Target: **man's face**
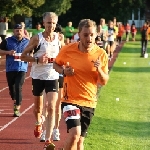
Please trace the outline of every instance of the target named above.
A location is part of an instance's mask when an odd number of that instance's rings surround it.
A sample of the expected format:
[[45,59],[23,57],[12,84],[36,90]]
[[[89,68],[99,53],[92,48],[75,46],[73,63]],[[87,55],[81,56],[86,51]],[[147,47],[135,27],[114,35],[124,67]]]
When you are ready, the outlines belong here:
[[41,25],[39,24],[37,25],[36,26],[37,30],[40,30],[41,29]]
[[15,36],[19,39],[21,39],[22,38],[24,34],[23,29],[14,29],[14,36]]
[[48,32],[53,32],[55,30],[57,22],[57,19],[55,18],[51,18],[48,16],[44,18],[46,19],[43,20],[43,24],[45,28],[45,31]]
[[23,23],[21,23],[23,30],[25,28],[25,24]]
[[113,28],[114,26],[113,22],[110,22],[109,24],[110,28]]
[[106,20],[102,19],[101,18],[100,23],[102,26],[105,25],[105,21]]
[[83,47],[86,49],[91,48],[95,43],[96,33],[97,35],[96,31],[96,27],[83,27],[81,31],[79,33],[80,42],[81,42]]
[[144,27],[147,27],[147,25],[148,24],[144,23]]

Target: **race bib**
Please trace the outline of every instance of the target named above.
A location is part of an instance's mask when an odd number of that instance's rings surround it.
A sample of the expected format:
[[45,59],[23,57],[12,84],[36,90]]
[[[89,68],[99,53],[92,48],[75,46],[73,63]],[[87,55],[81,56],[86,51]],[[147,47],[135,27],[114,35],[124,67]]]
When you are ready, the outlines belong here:
[[15,53],[14,56],[14,61],[21,61],[21,54],[23,53]]
[[55,58],[48,58],[48,63],[53,63],[55,60]]
[[80,109],[75,106],[71,105],[66,105],[68,106],[64,106],[63,111],[64,116],[65,120],[66,121],[70,119],[80,119]]

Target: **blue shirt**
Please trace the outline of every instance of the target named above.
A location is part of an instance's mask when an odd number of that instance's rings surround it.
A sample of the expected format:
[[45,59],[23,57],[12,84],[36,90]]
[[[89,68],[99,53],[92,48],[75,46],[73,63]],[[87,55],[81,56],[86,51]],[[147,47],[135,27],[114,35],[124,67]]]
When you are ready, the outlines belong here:
[[[15,36],[10,37],[6,38],[4,41],[3,40],[0,46],[0,49],[7,51],[13,50],[17,52],[15,53],[22,53],[26,46],[28,45],[29,41],[28,39],[24,38],[21,39],[23,40],[18,41]],[[27,72],[28,64],[27,62],[19,61],[14,61],[14,56],[8,55],[6,55],[6,72],[15,71],[20,71]]]

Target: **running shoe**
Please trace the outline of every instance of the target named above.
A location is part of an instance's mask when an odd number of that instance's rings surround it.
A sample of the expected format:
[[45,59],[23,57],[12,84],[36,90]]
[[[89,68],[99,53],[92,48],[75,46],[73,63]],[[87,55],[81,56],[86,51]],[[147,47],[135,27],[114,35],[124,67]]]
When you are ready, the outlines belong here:
[[43,150],[55,150],[55,146],[51,141],[47,140],[45,143],[44,148]]
[[42,134],[40,140],[40,142],[45,142],[45,141],[46,129]]
[[35,125],[34,134],[36,138],[40,138],[42,134],[42,124],[37,124]]
[[53,132],[53,141],[59,141],[60,139],[59,135],[60,137],[59,129],[54,129]]
[[44,124],[45,118],[42,114],[41,116],[41,122],[37,122],[35,126],[34,133],[34,134],[36,138],[40,138],[43,132],[42,127],[43,122]]
[[19,117],[20,115],[20,111],[19,110],[15,108],[14,111],[14,115],[13,116],[15,117]]

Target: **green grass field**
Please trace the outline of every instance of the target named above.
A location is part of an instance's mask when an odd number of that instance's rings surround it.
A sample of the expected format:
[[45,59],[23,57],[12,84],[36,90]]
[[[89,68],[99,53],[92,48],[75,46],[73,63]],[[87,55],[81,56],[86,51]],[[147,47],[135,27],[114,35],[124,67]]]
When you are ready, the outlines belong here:
[[[125,44],[116,61],[110,73],[110,78],[108,84],[101,89],[99,96],[98,103],[95,114],[88,132],[88,135],[85,141],[85,150],[150,150],[150,104],[149,100],[150,96],[150,85],[149,87],[150,79],[149,75],[150,73],[150,58],[140,58],[140,42],[130,42]],[[115,99],[119,97],[119,101]]]

